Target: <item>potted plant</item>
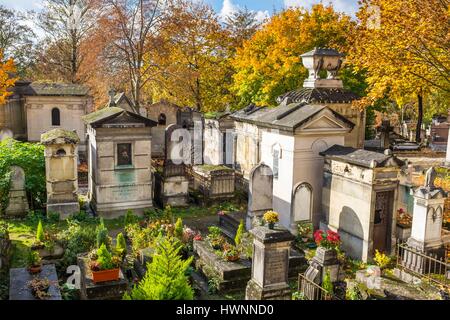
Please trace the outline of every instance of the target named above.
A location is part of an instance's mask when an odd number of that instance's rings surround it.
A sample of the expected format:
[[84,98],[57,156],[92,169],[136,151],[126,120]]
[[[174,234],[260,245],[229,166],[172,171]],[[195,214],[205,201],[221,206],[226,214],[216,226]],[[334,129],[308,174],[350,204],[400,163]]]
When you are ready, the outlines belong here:
[[279,216],[277,212],[272,211],[268,211],[264,214],[263,219],[268,225],[268,228],[272,230],[274,229],[275,223],[277,223],[279,220]]
[[50,286],[50,280],[46,279],[35,278],[27,283],[28,286],[31,290],[34,297],[41,300],[47,298],[51,296],[49,292],[48,293]]
[[223,254],[223,258],[227,261],[232,262],[238,261],[240,258],[240,252],[237,247],[234,246],[229,244],[225,244],[223,248],[224,250]]
[[38,252],[34,250],[31,250],[28,254],[27,260],[28,264],[28,270],[30,274],[36,274],[41,272],[42,266],[41,260],[40,256]]
[[220,228],[215,226],[212,226],[208,228],[209,232],[207,238],[210,244],[214,250],[221,250],[223,246],[226,242],[225,238],[222,235]]
[[97,284],[98,283],[110,281],[118,281],[120,274],[120,270],[121,258],[116,255],[112,255],[108,250],[105,244],[102,244],[95,254],[90,256],[91,260],[89,267],[92,273],[93,282]]
[[314,239],[318,247],[316,251],[316,257],[323,261],[329,261],[337,259],[337,250],[341,242],[340,237],[338,233],[328,229],[325,233],[323,230],[317,230],[314,234]]

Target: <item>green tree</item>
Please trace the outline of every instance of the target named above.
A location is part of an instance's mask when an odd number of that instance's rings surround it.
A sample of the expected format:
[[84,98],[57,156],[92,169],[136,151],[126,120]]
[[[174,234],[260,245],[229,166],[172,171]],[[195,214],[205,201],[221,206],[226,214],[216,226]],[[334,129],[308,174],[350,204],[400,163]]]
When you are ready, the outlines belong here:
[[183,235],[183,222],[181,218],[178,218],[175,225],[174,232],[175,236],[179,239],[181,239]]
[[122,255],[125,255],[127,252],[127,247],[125,238],[123,234],[121,233],[120,232],[117,236],[116,241],[116,251]]
[[44,231],[43,227],[42,222],[40,219],[39,221],[36,234],[36,239],[39,243],[43,243],[45,239]]
[[131,292],[124,295],[124,300],[193,300],[193,290],[190,285],[186,274],[192,261],[192,257],[187,260],[183,261],[179,253],[182,248],[178,240],[171,238],[159,238],[157,242],[156,252],[151,263],[147,263],[147,271],[141,282],[131,290]]
[[242,240],[243,232],[244,234],[245,230],[244,222],[245,221],[241,220],[238,228],[234,239],[235,243],[237,246],[241,244]]
[[105,227],[103,218],[101,218],[100,223],[97,227],[96,234],[96,244],[97,248],[100,248],[103,243],[106,247],[109,247],[109,243],[110,241],[107,228]]

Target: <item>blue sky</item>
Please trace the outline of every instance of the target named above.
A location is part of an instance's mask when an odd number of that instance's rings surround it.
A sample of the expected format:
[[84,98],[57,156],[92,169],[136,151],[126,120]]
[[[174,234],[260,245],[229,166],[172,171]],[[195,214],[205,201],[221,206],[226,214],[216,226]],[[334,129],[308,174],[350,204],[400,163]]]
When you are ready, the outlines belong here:
[[[314,3],[322,2],[326,4],[332,2],[337,10],[346,12],[352,14],[357,10],[357,0],[205,0],[205,2],[210,3],[218,13],[226,13],[240,6],[247,6],[250,10],[258,11],[262,14],[271,14],[274,9],[279,10],[287,6],[298,5],[306,7],[310,7]],[[0,0],[0,4],[10,8],[21,10],[26,9],[39,9],[42,0]]]

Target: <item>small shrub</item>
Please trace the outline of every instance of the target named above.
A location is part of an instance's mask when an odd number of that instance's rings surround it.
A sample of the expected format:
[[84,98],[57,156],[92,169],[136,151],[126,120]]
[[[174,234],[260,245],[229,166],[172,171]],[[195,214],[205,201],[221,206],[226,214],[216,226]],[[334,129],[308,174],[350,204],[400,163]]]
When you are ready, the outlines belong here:
[[243,234],[245,231],[244,221],[242,220],[241,220],[234,239],[236,245],[239,246],[241,243]]
[[139,218],[135,215],[131,209],[128,209],[124,218],[124,224],[125,226],[138,222]]
[[324,277],[322,284],[322,286],[329,294],[333,294],[334,292],[334,287],[332,281],[331,283],[331,278],[330,273],[331,272],[327,271]]
[[181,218],[178,218],[175,225],[174,232],[175,236],[179,239],[182,239],[183,235],[183,222]]
[[58,223],[60,220],[60,214],[56,212],[48,212],[47,215],[47,219],[49,223]]
[[109,247],[110,241],[107,228],[105,227],[103,219],[101,219],[96,231],[96,244],[97,248],[100,248],[103,243],[106,247]]
[[173,211],[170,205],[168,205],[164,208],[164,212],[163,216],[165,220],[169,220],[171,223],[173,220]]
[[42,222],[40,219],[39,221],[36,234],[36,241],[39,243],[44,243],[45,240],[45,236],[43,227]]
[[122,233],[120,233],[117,235],[116,242],[116,250],[119,254],[123,256],[126,255],[127,251],[127,247],[126,243],[125,238]]
[[384,269],[390,264],[391,260],[391,258],[384,253],[382,253],[377,250],[376,250],[374,258],[375,263],[381,268],[379,269]]
[[361,300],[361,296],[359,290],[357,286],[350,286],[352,287],[347,287],[345,295],[345,299],[348,300]]
[[124,300],[193,300],[193,290],[186,275],[192,261],[192,257],[187,260],[183,261],[179,254],[182,247],[177,239],[167,238],[160,238],[152,262],[147,264],[147,271],[141,282],[130,291],[132,292],[124,294]]
[[306,299],[305,295],[302,292],[296,291],[292,294],[292,300],[306,300]]
[[33,250],[30,250],[27,257],[27,263],[29,267],[35,267],[40,265],[41,264],[41,260],[40,256],[38,252]]
[[96,231],[95,227],[90,225],[86,226],[86,225],[81,226],[78,222],[68,220],[68,228],[59,233],[58,237],[62,242],[65,248],[65,252],[62,261],[62,270],[65,270],[67,266],[71,265],[76,264],[77,260],[77,255],[83,253],[90,251],[96,244]]

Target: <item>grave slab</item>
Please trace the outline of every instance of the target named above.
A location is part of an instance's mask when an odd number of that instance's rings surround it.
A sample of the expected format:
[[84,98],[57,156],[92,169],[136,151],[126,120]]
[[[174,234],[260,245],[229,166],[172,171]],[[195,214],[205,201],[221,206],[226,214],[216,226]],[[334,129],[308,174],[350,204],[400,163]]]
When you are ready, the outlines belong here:
[[10,283],[9,300],[40,300],[33,296],[31,289],[28,287],[27,283],[35,278],[48,279],[50,282],[49,294],[52,295],[45,300],[62,300],[61,294],[58,285],[58,280],[55,265],[51,264],[52,265],[44,265],[41,270],[40,274],[32,275],[28,272],[26,268],[16,268],[10,269]]

